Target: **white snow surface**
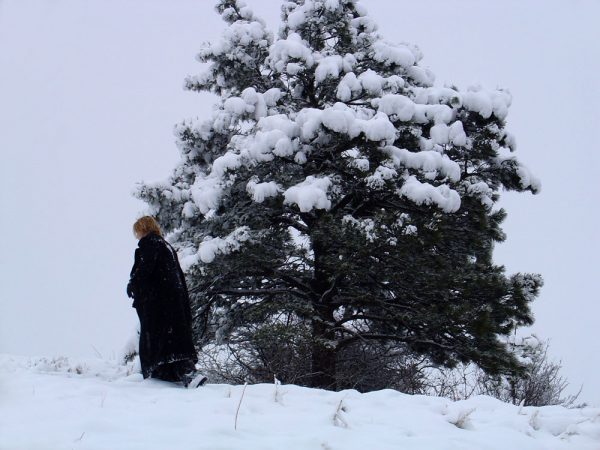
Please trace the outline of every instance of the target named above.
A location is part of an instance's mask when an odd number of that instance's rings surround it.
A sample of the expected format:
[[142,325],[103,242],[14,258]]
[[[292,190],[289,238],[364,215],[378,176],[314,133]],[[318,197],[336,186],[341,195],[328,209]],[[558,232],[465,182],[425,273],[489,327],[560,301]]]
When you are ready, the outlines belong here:
[[[444,398],[406,395],[389,389],[365,394],[351,390],[333,392],[290,385],[270,384],[248,385],[242,398],[244,387],[210,383],[196,390],[187,390],[177,385],[152,379],[144,380],[131,363],[127,366],[106,359],[29,358],[0,354],[0,448],[14,450],[52,449],[57,450],[143,450],[187,449],[204,450],[309,450],[507,450],[598,450],[600,441],[600,408],[567,409],[563,407],[517,407],[483,395],[456,403]],[[241,404],[235,429],[236,413],[241,398]]]

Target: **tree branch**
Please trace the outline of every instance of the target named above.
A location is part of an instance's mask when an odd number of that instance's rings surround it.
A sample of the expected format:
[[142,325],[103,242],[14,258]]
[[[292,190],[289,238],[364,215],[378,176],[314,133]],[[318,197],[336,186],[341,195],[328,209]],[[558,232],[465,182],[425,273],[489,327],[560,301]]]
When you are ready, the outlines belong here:
[[240,297],[245,296],[256,296],[261,297],[279,294],[289,294],[306,299],[310,298],[305,293],[297,290],[280,288],[273,288],[271,289],[221,289],[209,292],[207,292],[207,295],[232,295]]

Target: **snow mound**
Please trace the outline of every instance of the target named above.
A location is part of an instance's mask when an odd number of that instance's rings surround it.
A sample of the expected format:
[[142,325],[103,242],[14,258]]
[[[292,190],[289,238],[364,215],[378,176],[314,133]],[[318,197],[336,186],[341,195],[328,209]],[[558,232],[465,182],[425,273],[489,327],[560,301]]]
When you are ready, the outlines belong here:
[[[141,375],[133,373],[134,365],[125,366],[101,359],[72,360],[65,358],[28,358],[0,354],[0,400],[1,447],[12,450],[25,449],[192,449],[303,450],[307,449],[352,450],[386,449],[453,450],[548,449],[597,450],[600,439],[600,408],[569,409],[558,407],[519,407],[482,396],[458,402],[440,398],[408,395],[389,390],[361,394],[355,391],[332,392],[289,385],[257,385],[237,386],[211,384],[191,391],[156,380],[142,380]],[[241,398],[241,403],[235,429],[236,413]]]

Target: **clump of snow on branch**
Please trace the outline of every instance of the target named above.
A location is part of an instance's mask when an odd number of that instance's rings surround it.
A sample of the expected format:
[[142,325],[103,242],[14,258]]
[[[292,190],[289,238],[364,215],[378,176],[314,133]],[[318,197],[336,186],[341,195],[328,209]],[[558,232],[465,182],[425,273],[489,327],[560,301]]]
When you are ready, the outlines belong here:
[[460,166],[446,155],[443,155],[437,152],[431,151],[411,152],[406,149],[402,149],[392,146],[382,147],[382,151],[390,156],[396,167],[403,167],[421,170],[425,172],[438,172],[452,181],[456,181],[460,180]]
[[218,254],[226,254],[238,249],[242,243],[250,239],[249,229],[246,227],[242,227],[235,230],[235,231],[223,238],[218,237],[205,239],[200,245],[198,254],[201,260],[206,263],[211,263]]
[[271,48],[269,58],[271,68],[278,72],[283,72],[287,65],[288,61],[300,61],[308,68],[312,67],[315,62],[313,54],[310,49],[298,34],[292,33],[285,39],[281,39],[276,41]]
[[296,204],[301,212],[307,212],[313,209],[330,209],[331,203],[327,196],[327,191],[332,183],[329,177],[317,177],[309,176],[302,182],[287,189],[284,193],[284,204]]
[[276,183],[272,181],[268,182],[257,182],[257,178],[252,178],[247,184],[246,188],[248,192],[252,197],[255,202],[261,203],[267,198],[276,196],[281,190],[280,186]]
[[365,237],[368,242],[374,242],[377,236],[375,232],[376,225],[374,220],[369,218],[365,219],[357,219],[350,215],[345,215],[342,220],[345,225],[356,229],[360,231]]
[[425,183],[420,182],[415,176],[409,176],[398,192],[399,195],[410,199],[419,205],[423,204],[428,205],[432,204],[436,205],[446,213],[456,212],[460,208],[461,200],[459,194],[445,185],[435,186]]
[[240,227],[223,238],[219,237],[206,237],[204,241],[200,243],[199,247],[196,252],[191,252],[187,249],[184,255],[180,260],[181,265],[184,270],[196,264],[200,261],[204,263],[210,263],[220,254],[227,254],[239,249],[242,244],[252,238],[248,227]]

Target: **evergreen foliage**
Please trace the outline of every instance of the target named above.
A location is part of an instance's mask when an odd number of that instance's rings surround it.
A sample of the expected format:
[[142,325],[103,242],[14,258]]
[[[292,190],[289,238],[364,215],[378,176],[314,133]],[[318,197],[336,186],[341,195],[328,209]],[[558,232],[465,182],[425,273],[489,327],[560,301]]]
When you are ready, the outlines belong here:
[[347,357],[369,347],[374,354],[391,352],[394,348],[425,355],[439,365],[473,362],[492,374],[519,371],[520,364],[500,338],[533,321],[529,306],[543,282],[537,274],[508,275],[492,259],[494,243],[504,240],[501,224],[506,212],[496,206],[501,190],[539,192],[539,183],[514,156],[514,138],[504,129],[511,98],[509,92],[435,87],[432,73],[418,64],[423,57],[415,45],[387,43],[378,33],[376,26],[356,0],[295,0],[282,3],[282,25],[276,38],[240,0],[219,0],[216,9],[228,26],[220,40],[206,44],[197,59],[209,64],[202,74],[185,79],[188,90],[213,92],[220,97],[213,115],[204,121],[185,121],[175,128],[182,159],[166,182],[140,185],[136,195],[147,202],[179,250],[189,278],[196,312],[195,325],[199,344],[227,343],[243,353],[240,363],[258,364],[267,381],[290,365],[306,372],[287,377],[298,383],[327,388],[349,387]]

